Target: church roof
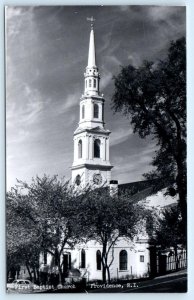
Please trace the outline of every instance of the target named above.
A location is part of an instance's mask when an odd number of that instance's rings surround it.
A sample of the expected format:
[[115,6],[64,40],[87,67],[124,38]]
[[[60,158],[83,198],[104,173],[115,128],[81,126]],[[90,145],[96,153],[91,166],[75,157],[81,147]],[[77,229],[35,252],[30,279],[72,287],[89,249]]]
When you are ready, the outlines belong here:
[[142,200],[147,198],[149,196],[153,195],[153,188],[151,185],[150,187],[143,189],[143,190],[136,193],[130,197],[130,201],[133,202],[138,202]]
[[147,180],[135,182],[132,182],[118,185],[120,193],[121,192],[127,192],[131,194],[132,196],[141,193],[145,193],[145,194],[149,193],[148,190],[152,190],[152,194],[157,192],[165,187],[163,183],[161,185],[161,181],[157,179],[153,179],[155,180]]
[[157,179],[153,180],[148,180],[142,181],[123,184],[118,185],[118,193],[127,193],[131,202],[138,202],[147,199],[149,200],[150,204],[160,206],[162,202],[162,206],[167,207],[165,208],[170,207],[174,205],[176,205],[177,199],[177,197],[172,196],[168,193],[167,193],[169,186],[169,184],[165,183],[161,180]]
[[135,202],[137,202],[147,198],[148,197],[157,194],[159,190],[160,191],[167,187],[164,183],[157,179],[153,180],[147,180],[135,182],[132,182],[118,185],[118,191],[120,194],[125,193],[126,193],[129,195],[130,199],[130,201]]

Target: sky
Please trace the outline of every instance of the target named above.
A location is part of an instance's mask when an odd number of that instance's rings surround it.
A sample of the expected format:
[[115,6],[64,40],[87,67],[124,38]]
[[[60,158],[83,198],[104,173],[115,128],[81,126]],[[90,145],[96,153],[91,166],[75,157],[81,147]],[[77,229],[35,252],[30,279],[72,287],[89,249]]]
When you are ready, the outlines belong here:
[[6,11],[6,156],[7,190],[16,184],[16,179],[30,182],[33,176],[56,175],[70,179],[73,159],[73,133],[78,126],[79,118],[79,103],[84,87],[84,73],[87,62],[90,28],[86,18],[92,16],[96,19],[95,26],[96,61],[101,75],[101,81],[100,88],[105,98],[105,116],[106,128],[112,132],[110,138],[110,161],[113,166],[111,178],[123,183],[143,180],[142,174],[152,169],[151,163],[156,147],[155,142],[151,139],[140,139],[133,131],[129,120],[120,113],[114,114],[111,108],[111,98],[114,92],[114,85],[113,76],[117,75],[123,66],[131,64],[137,67],[145,60],[155,61],[165,58],[171,40],[175,40],[185,35],[185,29],[186,16],[184,7],[150,6],[30,6],[17,7],[9,6]]

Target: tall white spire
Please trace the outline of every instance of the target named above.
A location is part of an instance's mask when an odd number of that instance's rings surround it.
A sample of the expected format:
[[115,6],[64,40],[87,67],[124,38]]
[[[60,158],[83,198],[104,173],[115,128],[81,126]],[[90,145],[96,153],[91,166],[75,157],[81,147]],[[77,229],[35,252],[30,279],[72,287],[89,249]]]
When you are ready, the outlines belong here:
[[80,99],[80,116],[79,125],[74,134],[74,159],[72,167],[72,183],[78,186],[78,188],[86,187],[88,184],[96,188],[100,186],[107,185],[111,179],[111,170],[113,166],[110,164],[109,155],[109,139],[110,131],[105,128],[104,117],[104,103],[105,101],[99,89],[100,77],[96,64],[95,51],[95,46],[93,24],[95,20],[93,17],[86,19],[91,22],[91,28],[89,44],[88,63],[84,76],[84,93]]
[[94,36],[94,32],[93,27],[91,27],[90,38],[89,45],[88,60],[88,66],[86,67],[93,68],[91,67],[96,67],[95,51],[95,45]]

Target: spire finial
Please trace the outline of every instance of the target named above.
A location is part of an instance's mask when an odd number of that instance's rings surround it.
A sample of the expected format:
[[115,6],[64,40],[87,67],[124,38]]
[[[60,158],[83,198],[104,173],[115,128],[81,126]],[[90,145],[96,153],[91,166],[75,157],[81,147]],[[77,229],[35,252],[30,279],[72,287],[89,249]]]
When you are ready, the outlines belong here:
[[87,17],[87,21],[90,21],[91,23],[91,29],[93,29],[95,20],[96,19],[92,16],[91,18]]

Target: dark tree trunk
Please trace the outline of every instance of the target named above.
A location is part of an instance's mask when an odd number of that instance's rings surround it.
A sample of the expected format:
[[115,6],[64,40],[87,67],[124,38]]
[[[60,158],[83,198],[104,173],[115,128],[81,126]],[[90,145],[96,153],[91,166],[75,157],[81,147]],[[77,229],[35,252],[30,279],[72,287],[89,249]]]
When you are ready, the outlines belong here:
[[32,280],[32,274],[30,270],[30,268],[27,262],[26,261],[26,265],[29,275],[31,282]]
[[184,174],[184,167],[181,161],[181,158],[178,160],[180,160],[178,163],[177,161],[178,170],[178,174],[176,180],[178,190],[179,198],[179,206],[181,211],[182,219],[182,226],[183,234],[186,238],[187,234],[187,203],[186,198],[187,194],[186,187],[186,182]]
[[33,282],[36,282],[37,280],[36,273],[36,269],[37,268],[33,267],[33,273],[34,275]]
[[61,286],[62,282],[62,270],[60,262],[60,255],[57,251],[57,261],[58,265],[59,279],[59,283]]
[[40,273],[39,275],[39,269],[36,267],[35,269],[37,281],[40,282],[40,275],[39,277]]
[[59,271],[59,283],[61,286],[62,282],[62,270],[60,265],[60,261],[59,263],[59,267],[58,265]]
[[102,255],[102,264],[103,268],[102,271],[102,275],[103,283],[106,283],[106,274],[107,264],[106,251],[107,245],[106,240],[103,244]]
[[106,283],[106,267],[103,263],[102,268],[102,277],[103,283]]
[[107,269],[108,279],[108,283],[110,283],[110,278],[111,280],[110,275],[110,270],[108,266],[107,265]]

